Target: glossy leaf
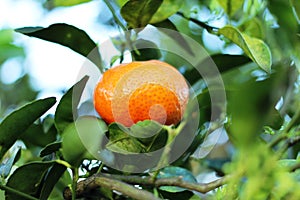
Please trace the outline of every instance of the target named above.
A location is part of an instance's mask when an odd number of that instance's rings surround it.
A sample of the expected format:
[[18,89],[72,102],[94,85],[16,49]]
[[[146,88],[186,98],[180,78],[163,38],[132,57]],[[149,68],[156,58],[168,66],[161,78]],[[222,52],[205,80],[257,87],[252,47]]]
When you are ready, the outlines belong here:
[[155,121],[147,120],[143,120],[145,121],[140,121],[130,127],[130,134],[134,137],[136,138],[145,145],[146,152],[151,152],[162,148],[165,146],[168,137],[167,130],[163,128],[163,126]]
[[184,1],[180,0],[163,0],[162,4],[161,5],[158,9],[157,11],[152,17],[150,21],[150,23],[157,23],[165,20],[171,16],[172,15],[176,13],[181,7]]
[[145,27],[150,21],[155,12],[156,12],[162,3],[164,1],[160,0],[131,0],[127,2],[126,2],[124,6],[121,9],[121,14],[128,24],[129,28],[138,28]]
[[44,40],[60,44],[67,47],[91,60],[94,64],[102,70],[102,63],[99,51],[95,42],[88,36],[86,32],[74,26],[61,23],[53,24],[46,28],[40,27],[27,27],[16,29],[17,32],[24,34],[28,36],[39,38]]
[[72,6],[80,4],[85,3],[92,1],[93,0],[48,0],[48,2],[46,3],[51,4],[56,7],[62,6],[66,7],[64,6]]
[[243,49],[243,50],[247,56],[257,63],[259,67],[260,67],[267,72],[271,72],[271,66],[272,62],[270,49],[269,48],[262,40],[255,38],[253,38],[245,34],[240,32],[237,28],[228,25],[218,30],[218,33],[225,36],[225,37],[229,39]]
[[130,132],[132,136],[139,138],[148,138],[153,136],[160,132],[163,128],[162,125],[155,121],[147,120],[143,120],[145,121],[140,121],[130,127]]
[[[17,190],[35,197],[39,197],[39,188],[44,184],[43,180],[44,176],[47,172],[50,167],[53,166],[54,162],[34,162],[32,163],[26,164],[16,169],[12,175],[10,176],[6,185]],[[5,192],[6,200],[23,200],[23,197],[21,197],[13,193]]]
[[218,0],[219,4],[223,7],[224,11],[226,12],[228,16],[232,16],[240,9],[241,9],[242,6],[244,2],[244,0]]
[[57,107],[55,114],[55,125],[60,134],[61,133],[62,133],[65,128],[76,119],[77,115],[74,108],[76,108],[79,102],[84,88],[88,80],[88,76],[86,76],[83,78],[66,92],[61,99]]
[[0,154],[0,158],[2,158],[5,153],[20,137],[26,130],[27,128],[31,126],[31,124],[40,117],[55,104],[56,100],[52,97],[50,98],[49,98],[37,100],[24,106],[8,115],[2,122],[0,125],[0,143],[1,149]]
[[139,153],[143,151],[143,145],[135,138],[131,136],[129,131],[127,128],[120,124],[116,123],[113,123],[109,125],[109,131],[108,133],[109,141],[106,145],[107,149],[113,152],[125,154],[135,153]]
[[54,142],[56,139],[56,130],[54,126],[54,125],[48,130],[51,130],[45,133],[44,130],[43,125],[41,124],[33,124],[25,131],[24,135],[23,133],[20,139],[26,144],[27,147],[33,146],[31,145],[43,147],[50,143]]
[[51,193],[54,187],[66,170],[67,169],[66,166],[56,163],[53,164],[53,165],[47,174],[47,175],[44,181],[45,183],[42,188],[41,191],[41,193],[39,199],[42,200],[47,200]]
[[[171,166],[169,167],[167,167],[161,170],[160,171],[157,177],[157,179],[168,178],[177,178],[179,177],[183,179],[181,180],[191,183],[197,183],[196,179],[195,178],[191,172],[184,168],[183,168]],[[158,188],[163,191],[172,192],[181,192],[186,190],[186,189],[174,186],[162,186]]]
[[159,49],[156,44],[150,41],[142,39],[138,39],[132,44],[135,46],[136,50],[133,50],[132,53],[136,61],[144,61],[154,59],[158,60],[161,56],[160,50]]
[[62,153],[65,160],[74,166],[79,166],[83,159],[94,159],[98,154],[100,150],[102,139],[105,135],[106,130],[107,132],[107,127],[104,121],[91,116],[79,117],[75,122],[70,124],[64,131],[62,135]]

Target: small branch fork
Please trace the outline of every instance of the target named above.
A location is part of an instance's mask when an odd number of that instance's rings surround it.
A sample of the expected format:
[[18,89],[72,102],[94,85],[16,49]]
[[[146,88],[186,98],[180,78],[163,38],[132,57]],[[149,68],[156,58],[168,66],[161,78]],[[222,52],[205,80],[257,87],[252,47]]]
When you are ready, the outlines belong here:
[[[126,176],[118,175],[100,174],[96,174],[82,181],[77,184],[76,194],[77,198],[82,197],[90,191],[99,187],[104,187],[113,190],[117,191],[134,199],[141,200],[158,200],[159,198],[155,197],[152,193],[145,190],[139,189],[129,184],[157,187],[164,186],[176,186],[202,193],[206,193],[223,185],[228,182],[230,176],[225,176],[217,180],[213,181],[209,183],[198,184],[186,182],[182,180],[183,177],[170,178],[158,179],[153,179],[152,177]],[[68,200],[72,199],[72,193],[70,189],[66,188],[64,192],[64,199]]]

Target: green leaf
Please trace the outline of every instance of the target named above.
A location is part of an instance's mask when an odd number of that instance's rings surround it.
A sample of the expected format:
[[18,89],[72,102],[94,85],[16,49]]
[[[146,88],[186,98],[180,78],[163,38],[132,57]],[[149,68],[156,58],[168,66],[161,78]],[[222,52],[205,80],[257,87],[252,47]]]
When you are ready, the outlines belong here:
[[26,130],[24,134],[22,134],[20,138],[26,145],[28,147],[33,146],[31,145],[43,147],[50,143],[54,142],[56,139],[56,130],[54,126],[54,125],[48,130],[51,130],[45,133],[44,131],[43,124],[39,123],[40,124],[33,124]]
[[41,191],[41,193],[39,199],[42,200],[47,200],[56,184],[59,180],[66,170],[67,169],[66,166],[56,163],[54,163],[54,164],[51,168],[49,172],[48,172],[46,177],[44,181],[45,183],[42,188]]
[[244,3],[244,0],[218,0],[219,4],[223,7],[224,11],[226,12],[228,16],[232,16],[241,8]]
[[113,152],[124,154],[136,153],[140,153],[143,152],[143,144],[140,142],[135,138],[130,135],[130,133],[129,129],[118,123],[111,123],[108,128],[109,132],[108,133],[109,141],[106,145],[107,149]]
[[218,34],[224,35],[225,37],[229,39],[243,49],[243,50],[247,56],[257,63],[259,67],[260,67],[264,70],[269,73],[271,70],[271,66],[272,62],[270,49],[269,48],[262,40],[255,38],[249,36],[243,33],[241,33],[237,28],[228,25],[218,30]]
[[44,148],[42,149],[40,153],[40,157],[44,157],[45,156],[53,153],[57,151],[61,148],[62,144],[61,142],[55,142],[50,144],[49,144]]
[[68,47],[74,51],[88,58],[102,71],[102,63],[99,51],[95,42],[88,36],[86,32],[74,26],[61,23],[51,25],[47,28],[39,27],[27,27],[16,29],[16,31],[29,36],[39,38],[48,41],[60,44],[64,46]]
[[92,1],[93,0],[48,0],[47,4],[50,4],[56,7],[62,6],[66,7],[67,6],[72,6],[80,4],[85,3]]
[[261,21],[257,18],[252,18],[252,19],[245,22],[240,26],[238,27],[240,31],[252,37],[258,38],[260,39],[264,39],[265,35],[264,30],[264,28]]
[[136,138],[145,145],[146,149],[146,152],[151,152],[160,149],[164,147],[167,141],[168,136],[167,131],[162,125],[155,121],[147,120],[143,120],[145,121],[140,121],[130,127],[130,134]]
[[186,50],[189,54],[194,55],[194,54],[191,48],[183,36],[179,32],[176,27],[169,19],[165,19],[164,21],[156,22],[158,23],[153,23],[152,25],[159,28],[158,30],[164,33],[174,40],[177,43]]
[[0,145],[1,149],[0,154],[0,158],[2,158],[6,151],[20,138],[21,134],[25,132],[27,128],[31,126],[31,124],[41,116],[54,105],[56,101],[54,97],[50,97],[52,98],[49,98],[37,100],[29,104],[28,104],[13,112],[4,119],[0,125]]
[[172,15],[176,13],[181,7],[184,1],[180,0],[163,0],[162,4],[161,5],[158,9],[157,11],[152,17],[150,21],[150,23],[157,23],[165,20],[171,16]]
[[156,12],[162,3],[164,1],[160,0],[129,0],[121,9],[121,14],[128,24],[129,28],[138,28],[145,27],[150,21],[155,12]]
[[4,177],[5,178],[10,174],[12,167],[17,161],[20,157],[21,153],[21,149],[20,147],[11,155],[10,156],[5,162],[0,164],[0,177]]
[[[195,178],[191,172],[186,169],[178,167],[172,166],[164,168],[163,169],[159,171],[159,173],[157,177],[157,179],[168,178],[177,178],[179,177],[184,181],[191,183],[197,183],[196,179]],[[181,188],[176,186],[163,186],[159,187],[159,189],[164,191],[171,192],[181,192],[186,190],[185,188]]]
[[143,120],[145,121],[140,121],[130,127],[130,131],[132,136],[139,138],[148,138],[153,136],[157,134],[163,129],[162,125],[155,121],[149,120]]
[[[200,63],[197,68],[205,69],[200,67],[205,65],[205,68],[210,69],[210,65],[211,67],[215,67],[211,65],[216,65],[220,73],[223,73],[241,66],[250,62],[251,61],[248,57],[240,55],[219,54],[215,54],[210,57],[207,58]],[[184,75],[190,84],[194,84],[195,83],[201,79],[201,76],[196,68],[192,68],[191,70],[187,71]],[[211,60],[212,58],[213,62]]]
[[77,115],[77,114],[74,108],[77,108],[77,106],[80,100],[81,96],[82,93],[87,82],[89,77],[85,76],[77,83],[73,86],[64,94],[59,103],[56,110],[55,115],[55,125],[60,134],[61,133],[62,133],[65,128],[76,119]]
[[79,166],[83,159],[94,159],[98,154],[100,150],[102,139],[107,131],[107,127],[104,121],[91,116],[86,116],[78,118],[73,124],[72,122],[64,131],[62,135],[62,153],[65,160],[74,166]]
[[144,61],[154,59],[158,59],[162,56],[161,55],[160,51],[156,44],[150,41],[142,39],[137,39],[139,40],[134,41],[133,45],[135,46],[136,50],[132,51],[134,57],[136,61]]
[[[54,162],[31,162],[33,163],[26,164],[16,169],[12,175],[10,176],[6,185],[17,190],[27,194],[35,197],[39,197],[40,187],[44,184],[43,179],[48,170],[52,165],[53,167]],[[21,197],[15,194],[7,192],[5,192],[6,200],[23,200],[23,197]]]

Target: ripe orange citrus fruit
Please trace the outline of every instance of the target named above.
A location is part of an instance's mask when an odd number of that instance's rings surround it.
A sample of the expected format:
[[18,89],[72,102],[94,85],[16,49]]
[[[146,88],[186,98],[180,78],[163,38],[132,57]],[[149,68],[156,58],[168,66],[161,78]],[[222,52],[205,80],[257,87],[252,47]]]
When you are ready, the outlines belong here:
[[94,91],[94,105],[96,110],[106,123],[118,122],[126,126],[131,126],[139,121],[148,120],[146,119],[153,120],[165,125],[177,124],[181,119],[187,103],[189,94],[189,88],[183,76],[172,66],[164,62],[156,60],[152,60],[148,61],[133,62],[126,64],[121,64],[106,71],[101,78]]

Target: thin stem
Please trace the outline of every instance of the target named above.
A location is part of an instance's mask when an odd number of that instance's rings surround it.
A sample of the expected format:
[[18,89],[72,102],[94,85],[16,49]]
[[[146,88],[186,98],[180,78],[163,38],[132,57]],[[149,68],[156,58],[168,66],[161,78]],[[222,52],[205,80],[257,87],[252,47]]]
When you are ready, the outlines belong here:
[[0,184],[0,189],[11,193],[15,194],[28,200],[38,200],[38,199],[27,194],[20,191],[14,189],[10,187]]
[[72,169],[73,175],[72,190],[72,200],[76,200],[76,194],[77,182],[79,178],[78,168],[74,168]]
[[168,132],[168,136],[166,146],[165,146],[159,161],[156,167],[157,170],[156,170],[152,176],[153,180],[155,180],[159,172],[159,168],[160,169],[167,165],[169,161],[169,156],[173,143],[172,143],[176,137],[182,130],[186,124],[186,122],[184,121],[182,122],[181,122],[179,126],[175,129],[169,126],[165,126],[165,128]]
[[300,105],[299,107],[294,115],[290,121],[287,125],[284,130],[284,132],[289,132],[295,124],[300,118]]
[[125,33],[128,29],[123,25],[123,24],[117,15],[116,16],[115,10],[109,0],[104,0],[105,3],[111,12],[113,16],[113,17],[116,22],[121,28]]
[[104,166],[104,163],[102,161],[101,163],[98,170],[97,169],[97,173],[101,173],[102,170]]

